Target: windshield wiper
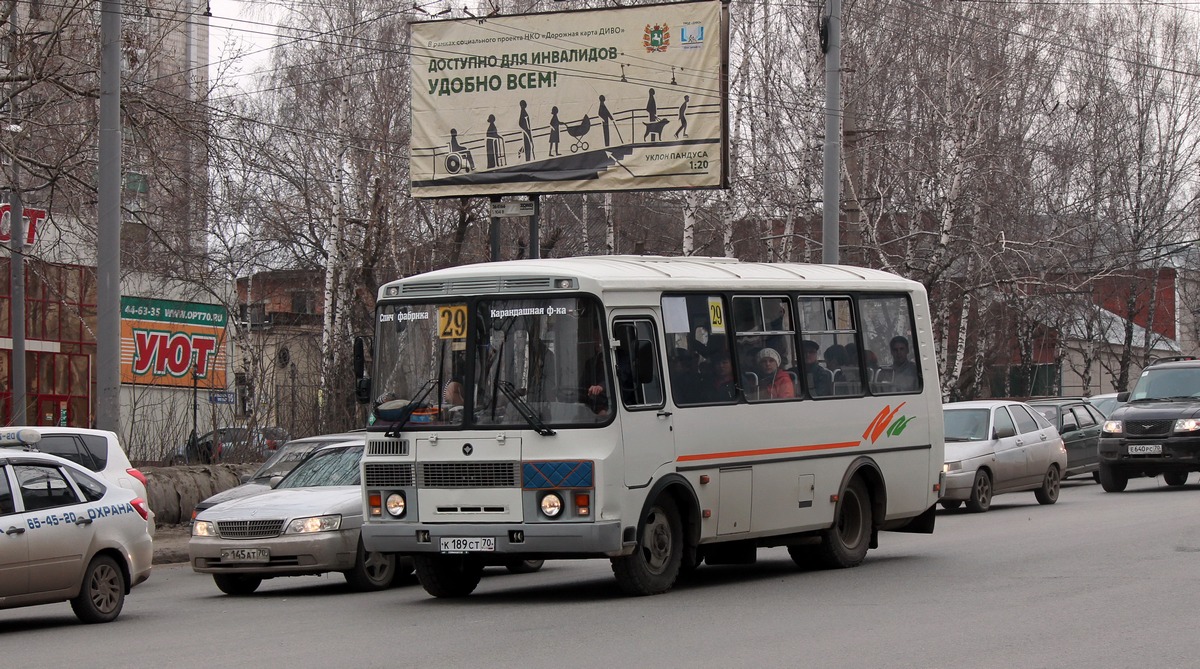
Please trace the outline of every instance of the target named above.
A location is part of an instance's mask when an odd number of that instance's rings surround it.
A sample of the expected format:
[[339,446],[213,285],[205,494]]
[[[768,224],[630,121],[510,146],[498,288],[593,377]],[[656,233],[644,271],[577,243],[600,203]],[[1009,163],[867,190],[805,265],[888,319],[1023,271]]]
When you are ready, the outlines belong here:
[[551,436],[557,433],[545,424],[519,395],[511,382],[504,380],[500,380],[496,384],[499,389],[513,405],[526,421],[530,425],[542,436]]
[[385,437],[392,438],[396,438],[400,437],[400,431],[407,423],[416,409],[420,408],[425,399],[436,384],[436,379],[429,379],[418,391],[415,397],[408,405],[401,419],[393,423],[385,433]]

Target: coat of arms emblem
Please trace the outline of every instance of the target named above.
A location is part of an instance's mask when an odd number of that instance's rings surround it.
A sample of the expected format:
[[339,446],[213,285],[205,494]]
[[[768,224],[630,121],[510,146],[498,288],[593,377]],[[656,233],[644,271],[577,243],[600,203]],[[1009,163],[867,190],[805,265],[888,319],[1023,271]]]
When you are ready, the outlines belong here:
[[669,33],[669,27],[666,23],[661,25],[657,24],[653,25],[647,24],[644,33],[643,43],[648,53],[661,52],[666,52],[670,40]]

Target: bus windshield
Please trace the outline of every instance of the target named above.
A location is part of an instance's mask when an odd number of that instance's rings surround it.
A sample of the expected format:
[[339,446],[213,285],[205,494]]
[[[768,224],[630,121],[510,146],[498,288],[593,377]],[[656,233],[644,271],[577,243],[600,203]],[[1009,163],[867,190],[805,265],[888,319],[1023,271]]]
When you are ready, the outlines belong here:
[[[602,311],[598,301],[587,297],[484,299],[475,302],[381,305],[379,312],[375,388],[377,402],[399,399],[421,402],[404,427],[410,430],[430,426],[513,426],[540,429],[539,425],[593,425],[606,423],[614,409],[610,367],[606,361],[601,323]],[[468,322],[474,326],[468,339]]]

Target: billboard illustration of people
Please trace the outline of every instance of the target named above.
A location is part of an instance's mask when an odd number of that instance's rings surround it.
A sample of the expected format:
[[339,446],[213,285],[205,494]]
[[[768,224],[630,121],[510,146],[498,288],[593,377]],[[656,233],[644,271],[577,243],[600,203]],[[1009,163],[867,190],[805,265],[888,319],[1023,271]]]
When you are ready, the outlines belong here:
[[727,61],[725,11],[720,0],[414,23],[412,27],[412,85],[411,196],[440,197],[571,192],[725,187],[727,174],[725,66]]

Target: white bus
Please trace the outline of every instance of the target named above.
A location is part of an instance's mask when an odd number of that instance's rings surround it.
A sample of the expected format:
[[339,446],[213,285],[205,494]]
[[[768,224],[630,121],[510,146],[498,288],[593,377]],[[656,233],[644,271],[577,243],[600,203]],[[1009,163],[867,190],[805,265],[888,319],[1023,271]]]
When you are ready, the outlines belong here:
[[436,271],[389,283],[379,290],[372,378],[359,380],[376,402],[362,465],[365,549],[413,557],[420,583],[435,597],[462,597],[476,589],[484,565],[552,558],[609,558],[622,591],[637,596],[669,590],[679,574],[706,564],[750,564],[760,547],[785,546],[797,565],[839,568],[858,566],[883,530],[932,533],[943,465],[943,417],[926,294],[922,285],[884,272],[847,266],[743,263],[733,259],[605,256],[479,264]]

